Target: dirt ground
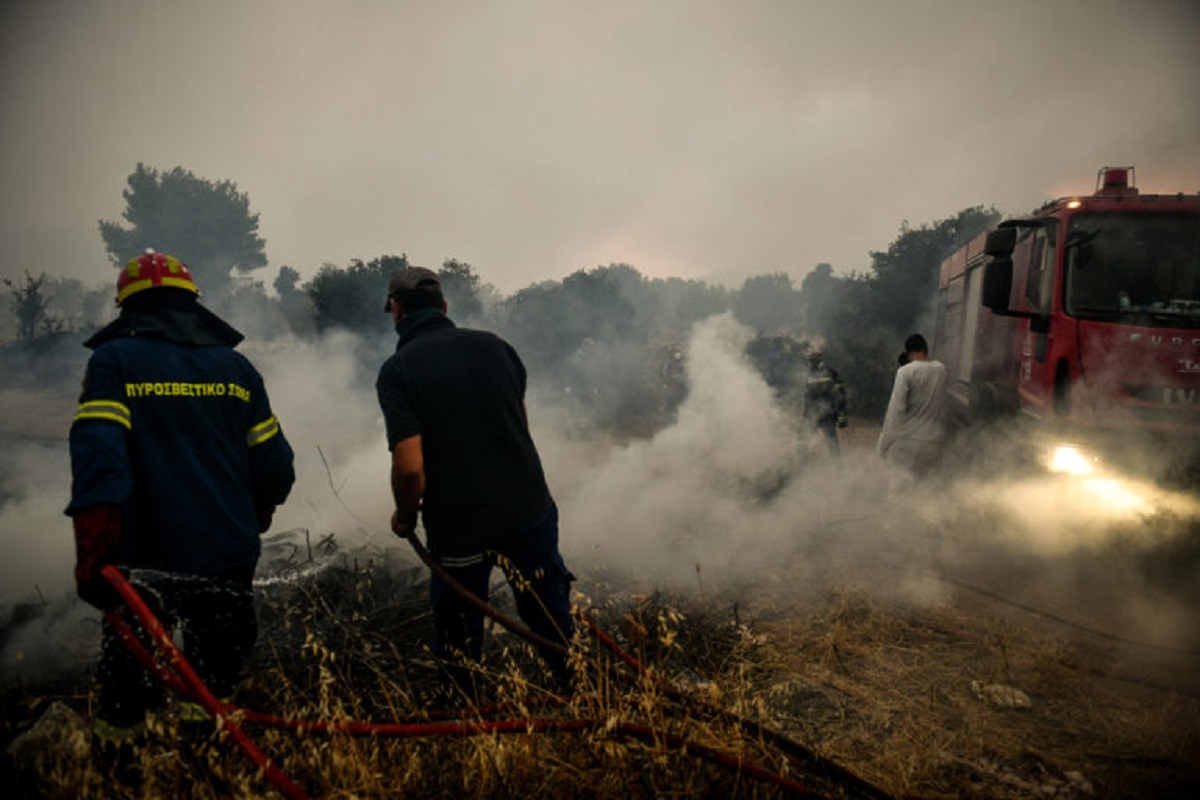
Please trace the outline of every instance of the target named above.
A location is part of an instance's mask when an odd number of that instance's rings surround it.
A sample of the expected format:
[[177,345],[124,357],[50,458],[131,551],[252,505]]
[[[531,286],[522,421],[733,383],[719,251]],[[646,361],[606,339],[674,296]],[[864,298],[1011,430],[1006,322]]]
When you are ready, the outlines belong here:
[[829,589],[822,598],[786,604],[767,587],[740,608],[753,643],[752,679],[780,729],[897,797],[1189,797],[1200,788],[1200,653],[1162,649],[1119,638],[1007,602],[998,594],[941,586],[937,604],[880,599],[872,588],[896,580],[883,568],[861,574],[862,584]]

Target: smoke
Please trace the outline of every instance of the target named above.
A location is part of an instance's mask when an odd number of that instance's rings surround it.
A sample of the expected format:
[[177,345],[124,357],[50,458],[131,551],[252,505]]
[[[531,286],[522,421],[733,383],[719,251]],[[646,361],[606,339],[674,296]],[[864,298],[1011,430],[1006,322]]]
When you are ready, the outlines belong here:
[[8,605],[19,600],[29,602],[61,593],[71,585],[71,571],[74,555],[70,522],[62,513],[69,500],[70,466],[64,440],[61,446],[34,442],[15,442],[5,447],[5,456],[0,466],[0,549],[6,555],[0,561],[0,605]]
[[857,505],[859,510],[883,497],[887,478],[879,464],[857,463],[857,454],[842,464],[810,451],[798,420],[779,407],[775,393],[747,360],[744,348],[754,333],[725,313],[697,323],[686,348],[688,390],[673,423],[650,438],[621,445],[555,444],[543,449],[550,480],[562,507],[564,551],[588,565],[616,570],[645,585],[695,585],[698,573],[732,583],[753,583],[814,546],[844,509]]
[[357,336],[338,330],[313,341],[279,341],[251,347],[245,351],[262,374],[275,413],[295,452],[296,483],[287,502],[276,511],[272,529],[303,528],[320,537],[332,533],[345,545],[360,546],[368,542],[390,544],[395,541],[389,531],[391,500],[389,481],[390,463],[383,424],[373,389],[374,377],[360,356],[364,344]]
[[[679,559],[690,569],[696,547],[716,539],[719,533],[740,526],[742,508],[758,487],[767,488],[776,473],[785,469],[794,449],[791,436],[778,434],[788,427],[772,403],[772,392],[739,356],[751,334],[725,314],[698,325],[686,351],[689,391],[678,411],[677,422],[648,440],[594,454],[595,461],[579,474],[578,482],[559,489],[565,527],[564,547],[596,552],[604,560],[654,573],[662,566]],[[551,464],[547,466],[553,483],[559,471]]]
[[73,538],[69,521],[62,513],[69,499],[70,467],[64,438],[60,445],[20,440],[5,445],[5,458],[0,463],[0,554],[0,637],[0,672],[6,681],[42,678],[49,672],[60,675],[92,662],[98,650],[98,638],[89,620],[98,621],[99,615],[71,595],[74,559]]

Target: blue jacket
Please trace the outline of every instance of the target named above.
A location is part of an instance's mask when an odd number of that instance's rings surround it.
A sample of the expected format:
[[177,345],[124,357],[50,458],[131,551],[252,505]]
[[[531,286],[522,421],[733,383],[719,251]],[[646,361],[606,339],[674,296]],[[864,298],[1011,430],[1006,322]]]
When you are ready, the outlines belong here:
[[69,433],[73,480],[69,515],[98,504],[117,504],[122,512],[121,541],[112,561],[120,565],[204,576],[256,564],[260,551],[258,510],[284,502],[294,481],[293,452],[272,412],[261,377],[249,361],[232,348],[242,337],[230,328],[196,325],[193,318],[169,313],[126,316],[86,343],[95,348],[87,368],[80,404]]

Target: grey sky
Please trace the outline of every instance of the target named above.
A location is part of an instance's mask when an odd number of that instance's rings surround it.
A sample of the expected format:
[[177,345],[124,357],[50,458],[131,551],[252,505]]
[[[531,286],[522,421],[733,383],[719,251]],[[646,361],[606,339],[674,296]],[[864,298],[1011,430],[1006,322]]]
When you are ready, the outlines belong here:
[[978,203],[1021,214],[1051,197],[1092,190],[1099,166],[1134,164],[1142,190],[1200,191],[1200,5],[1190,0],[1093,0],[754,2],[396,2],[91,0],[7,0],[0,12],[0,90],[4,143],[0,156],[0,273],[68,275],[92,282],[112,280],[96,220],[121,218],[125,178],[139,161],[162,170],[180,165],[209,180],[234,180],[258,213],[271,267],[256,274],[269,282],[283,263],[310,277],[322,263],[402,253],[431,267],[455,256],[504,292],[610,262],[628,262],[647,275],[707,278],[782,270],[798,275],[824,260],[843,272],[867,268],[869,251],[887,248],[904,220],[920,225]]

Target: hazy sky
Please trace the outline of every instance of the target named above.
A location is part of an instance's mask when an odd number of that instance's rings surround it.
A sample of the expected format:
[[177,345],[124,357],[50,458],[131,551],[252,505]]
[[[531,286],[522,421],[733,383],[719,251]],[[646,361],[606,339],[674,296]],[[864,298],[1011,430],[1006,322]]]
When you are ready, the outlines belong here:
[[692,0],[443,2],[7,0],[0,5],[0,98],[4,141],[0,156],[0,275],[68,275],[92,282],[113,280],[96,221],[121,219],[125,179],[139,161],[161,170],[181,166],[208,180],[234,180],[259,215],[271,267],[257,273],[269,283],[283,263],[310,277],[322,263],[403,253],[431,267],[456,257],[504,292],[610,262],[628,262],[647,275],[712,279],[781,270],[799,275],[824,260],[843,272],[866,269],[870,251],[886,249],[905,220],[918,226],[978,203],[1021,214],[1052,197],[1093,190],[1099,166],[1134,164],[1142,190],[1200,191],[1200,4],[1190,0],[952,0],[713,2]]

